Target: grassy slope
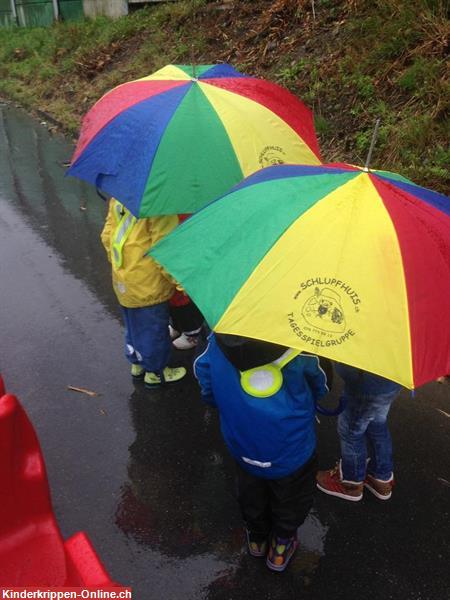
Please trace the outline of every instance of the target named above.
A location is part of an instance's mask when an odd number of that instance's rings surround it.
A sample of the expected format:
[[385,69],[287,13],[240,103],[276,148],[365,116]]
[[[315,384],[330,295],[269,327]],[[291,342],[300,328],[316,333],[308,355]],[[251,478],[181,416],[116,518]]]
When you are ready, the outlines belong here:
[[77,135],[82,114],[106,91],[119,83],[141,77],[169,63],[191,62],[191,56],[198,63],[229,62],[248,74],[266,77],[286,86],[314,110],[324,159],[364,163],[375,118],[381,116],[382,124],[373,162],[374,167],[398,171],[423,185],[448,193],[449,84],[445,76],[449,25],[446,19],[447,0],[249,0],[213,2],[191,0],[143,9],[114,22],[104,18],[78,23],[58,24],[49,29],[0,30],[0,93],[31,109],[44,110],[62,123],[67,132]]

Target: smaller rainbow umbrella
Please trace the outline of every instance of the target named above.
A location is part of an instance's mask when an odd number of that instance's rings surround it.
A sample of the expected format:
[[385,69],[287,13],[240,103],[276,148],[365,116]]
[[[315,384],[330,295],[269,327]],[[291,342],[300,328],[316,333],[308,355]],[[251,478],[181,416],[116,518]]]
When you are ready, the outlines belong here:
[[184,223],[151,250],[150,255],[180,282],[199,307],[211,327],[218,332],[242,335],[312,352],[369,371],[414,388],[450,371],[450,198],[416,185],[395,173],[370,171],[344,164],[317,166],[285,165],[266,168],[249,177],[223,197],[213,202]]
[[120,201],[137,217],[167,214],[192,213],[260,168],[273,164],[290,163],[320,164],[318,146],[311,111],[291,93],[274,83],[243,75],[227,64],[195,66],[170,65],[147,77],[120,85],[102,97],[85,116],[79,139],[68,174],[89,182]]

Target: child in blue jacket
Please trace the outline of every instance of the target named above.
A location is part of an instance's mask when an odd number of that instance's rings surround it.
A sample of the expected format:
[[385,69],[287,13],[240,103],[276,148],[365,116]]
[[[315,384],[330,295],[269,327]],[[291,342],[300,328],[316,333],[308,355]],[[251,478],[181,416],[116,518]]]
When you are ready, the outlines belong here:
[[248,548],[251,555],[257,557],[267,556],[266,563],[269,568],[276,571],[284,571],[297,546],[297,529],[304,521],[312,506],[316,469],[315,402],[328,392],[325,373],[320,367],[317,356],[301,355],[295,350],[239,336],[211,334],[207,349],[195,361],[194,372],[200,384],[203,399],[218,408],[224,440],[237,465],[238,500],[245,524]]

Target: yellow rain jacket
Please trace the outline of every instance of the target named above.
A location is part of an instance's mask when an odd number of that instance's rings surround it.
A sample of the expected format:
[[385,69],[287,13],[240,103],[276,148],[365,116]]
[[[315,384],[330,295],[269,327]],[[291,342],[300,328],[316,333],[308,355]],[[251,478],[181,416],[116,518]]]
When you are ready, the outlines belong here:
[[101,239],[112,266],[112,280],[114,290],[121,305],[128,308],[137,308],[151,306],[168,300],[174,292],[174,284],[153,259],[145,255],[150,248],[177,226],[179,218],[175,215],[137,219],[119,202],[111,198],[105,225],[101,234]]

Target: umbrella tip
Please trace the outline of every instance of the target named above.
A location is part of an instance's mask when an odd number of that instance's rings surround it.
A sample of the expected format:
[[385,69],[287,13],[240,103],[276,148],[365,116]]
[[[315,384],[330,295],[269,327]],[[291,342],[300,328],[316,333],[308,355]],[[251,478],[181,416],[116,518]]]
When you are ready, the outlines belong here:
[[198,80],[197,77],[195,61],[194,52],[194,44],[191,44],[190,50],[190,54],[192,73],[192,80],[196,81]]
[[377,139],[378,131],[380,125],[381,119],[377,117],[375,124],[370,146],[365,165],[363,170],[366,172],[370,171],[369,170],[369,166],[371,159],[376,140]]

